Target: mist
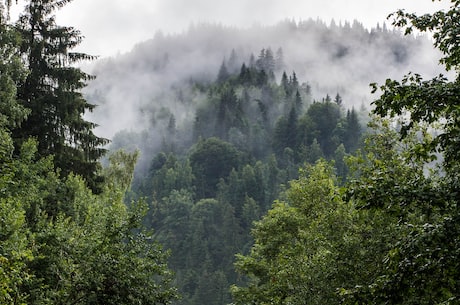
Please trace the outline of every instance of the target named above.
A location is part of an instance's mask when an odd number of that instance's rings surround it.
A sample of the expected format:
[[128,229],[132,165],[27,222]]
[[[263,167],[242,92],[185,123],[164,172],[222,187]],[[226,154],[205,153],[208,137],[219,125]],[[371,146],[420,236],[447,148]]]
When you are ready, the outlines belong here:
[[152,39],[137,44],[130,52],[97,61],[91,72],[97,77],[90,82],[84,93],[90,103],[99,105],[87,118],[99,125],[95,131],[97,135],[114,140],[111,148],[140,149],[142,157],[139,166],[146,167],[152,155],[160,150],[170,118],[174,116],[176,128],[182,130],[180,142],[185,147],[189,145],[196,111],[206,98],[207,93],[196,89],[196,83],[210,83],[216,80],[220,65],[226,63],[230,72],[238,73],[242,64],[248,64],[252,55],[256,60],[261,50],[269,48],[275,55],[281,49],[283,65],[275,75],[278,83],[283,71],[290,75],[295,72],[300,83],[309,84],[313,100],[320,100],[327,95],[333,97],[340,93],[345,108],[369,108],[373,99],[378,97],[371,95],[370,83],[382,83],[388,78],[401,79],[409,70],[429,78],[444,72],[438,62],[441,55],[434,47],[427,36],[404,36],[396,30],[390,30],[383,24],[368,31],[359,21],[341,23],[333,21],[329,23],[318,20],[309,19],[304,21],[286,20],[270,26],[257,25],[241,28],[214,23],[191,24],[187,31],[177,34],[164,34],[158,31]]
[[[98,124],[97,133],[105,137],[112,138],[115,133],[121,130],[129,130],[140,131],[150,126],[152,117],[144,111],[148,108],[160,110],[167,108],[174,114],[179,124],[194,112],[196,101],[187,107],[178,101],[173,89],[181,86],[190,79],[208,82],[215,80],[219,67],[224,60],[228,60],[233,49],[236,55],[238,72],[242,63],[248,64],[251,53],[257,60],[260,50],[269,48],[275,53],[280,47],[283,51],[284,69],[290,75],[294,70],[300,81],[308,83],[312,86],[314,99],[320,99],[326,94],[333,95],[340,92],[347,107],[369,105],[372,100],[369,86],[371,82],[381,83],[387,78],[399,79],[410,70],[428,78],[444,71],[438,64],[440,54],[432,46],[430,40],[424,36],[415,37],[411,36],[406,37],[384,28],[368,30],[357,21],[343,24],[326,24],[320,20],[310,20],[298,22],[287,20],[272,26],[255,26],[248,28],[239,28],[207,23],[192,25],[183,34],[165,35],[160,31],[150,40],[139,43],[128,53],[100,60],[90,72],[98,78],[89,84],[85,92],[90,101],[100,106],[89,117]],[[194,100],[200,97],[187,97]]]

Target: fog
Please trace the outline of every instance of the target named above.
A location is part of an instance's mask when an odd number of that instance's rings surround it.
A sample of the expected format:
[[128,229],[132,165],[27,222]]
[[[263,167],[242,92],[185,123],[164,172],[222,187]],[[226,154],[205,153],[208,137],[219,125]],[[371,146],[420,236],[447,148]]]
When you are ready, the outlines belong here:
[[98,0],[74,0],[60,11],[58,15],[58,22],[74,26],[82,31],[85,38],[80,49],[88,53],[105,57],[130,51],[134,44],[151,38],[156,31],[161,30],[167,34],[175,34],[184,32],[191,23],[221,23],[229,26],[250,27],[255,24],[266,25],[271,25],[286,18],[297,20],[314,19],[318,18],[329,23],[333,19],[337,22],[351,21],[357,19],[368,29],[384,22],[388,14],[402,8],[410,12],[421,14],[435,11],[448,5],[444,2],[425,0],[387,0],[383,1],[375,0],[327,0],[323,1],[307,0],[239,0],[227,1],[219,0]]
[[[183,33],[191,23],[220,23],[231,26],[250,27],[255,24],[270,25],[286,18],[297,20],[314,19],[318,18],[329,23],[333,19],[337,22],[351,21],[357,19],[368,29],[384,22],[389,14],[399,9],[405,9],[410,12],[421,14],[448,7],[447,1],[414,0],[387,0],[383,1],[375,0],[326,0],[322,1],[308,0],[235,0],[231,1],[213,0],[74,0],[62,8],[57,14],[57,20],[59,24],[74,26],[81,31],[85,38],[78,50],[87,53],[104,57],[111,56],[121,53],[129,52],[134,44],[151,38],[156,31],[161,30],[165,33],[172,34]],[[24,5],[24,1],[20,0],[12,8],[13,17],[21,11]]]
[[233,49],[237,58],[236,68],[238,72],[242,62],[248,63],[251,53],[257,58],[261,49],[269,48],[275,53],[281,47],[285,64],[284,69],[290,75],[294,70],[301,82],[308,83],[312,88],[314,99],[320,99],[327,94],[334,96],[337,92],[342,96],[346,107],[369,106],[372,99],[369,86],[371,82],[381,83],[387,78],[399,79],[410,70],[429,78],[443,71],[437,63],[440,57],[427,37],[404,37],[395,30],[387,30],[384,25],[370,31],[357,21],[350,23],[326,22],[310,19],[305,21],[286,20],[271,26],[256,25],[248,28],[240,28],[208,23],[190,25],[187,31],[180,34],[164,34],[158,31],[152,39],[138,44],[128,53],[100,60],[91,72],[98,77],[89,86],[85,92],[89,100],[100,106],[88,117],[100,125],[95,132],[102,136],[111,138],[120,130],[140,131],[153,128],[170,113],[175,115],[178,125],[184,124],[193,119],[195,108],[200,103],[200,97],[187,92],[186,82],[191,79],[208,82],[215,80],[218,70],[224,59],[228,60]]

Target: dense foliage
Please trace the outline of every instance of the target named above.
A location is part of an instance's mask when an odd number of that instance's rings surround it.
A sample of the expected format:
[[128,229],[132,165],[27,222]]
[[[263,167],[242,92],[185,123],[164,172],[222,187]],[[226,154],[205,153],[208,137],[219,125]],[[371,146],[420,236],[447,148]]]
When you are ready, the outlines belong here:
[[34,0],[28,2],[23,13],[15,26],[20,35],[19,48],[28,72],[26,78],[18,84],[18,102],[30,112],[21,124],[12,129],[12,136],[18,148],[31,137],[37,138],[38,153],[42,156],[53,155],[53,162],[63,176],[67,176],[71,172],[81,175],[94,191],[98,191],[98,184],[102,177],[98,177],[98,161],[105,151],[101,146],[107,144],[107,140],[98,137],[92,132],[96,124],[86,121],[83,117],[85,112],[94,110],[95,105],[90,104],[83,98],[81,90],[92,77],[75,66],[78,61],[92,59],[89,55],[71,51],[83,40],[79,31],[71,27],[58,26],[55,21],[54,11],[71,1]]
[[410,74],[401,81],[388,80],[381,86],[374,85],[374,90],[381,90],[382,94],[374,103],[376,116],[369,125],[375,130],[366,136],[365,147],[358,153],[348,159],[350,174],[344,187],[338,188],[334,182],[335,176],[324,162],[319,162],[297,180],[292,181],[285,200],[278,202],[263,219],[256,223],[253,232],[255,242],[249,254],[239,256],[235,267],[250,280],[247,285],[232,287],[235,304],[458,304],[460,300],[459,289],[459,255],[460,251],[458,201],[459,196],[458,151],[458,36],[454,34],[458,27],[459,1],[453,1],[449,11],[420,16],[399,11],[395,15],[394,24],[406,27],[407,34],[414,30],[433,31],[435,45],[445,54],[441,61],[449,69],[455,69],[456,75],[452,81],[442,76],[426,81],[416,74]]
[[[344,108],[340,94],[336,94],[334,100],[328,95],[320,101],[313,101],[308,83],[300,83],[294,71],[291,75],[275,69],[283,65],[274,57],[270,48],[262,49],[259,56],[250,63],[243,63],[239,69],[229,69],[231,61],[224,61],[220,67],[214,82],[194,82],[191,95],[202,97],[195,113],[191,133],[187,126],[177,126],[174,115],[170,114],[162,143],[162,151],[155,154],[146,175],[137,175],[131,194],[148,198],[150,212],[144,221],[147,226],[153,228],[162,244],[171,251],[170,266],[176,273],[176,282],[183,297],[180,304],[224,304],[231,301],[229,287],[235,283],[244,283],[245,279],[238,277],[233,268],[235,252],[248,251],[253,241],[250,234],[253,221],[258,220],[271,206],[274,200],[280,196],[285,183],[298,176],[298,168],[305,163],[313,163],[321,158],[335,161],[340,183],[346,179],[347,167],[343,160],[345,156],[355,151],[360,145],[360,138],[363,131],[358,112],[353,108],[348,110]],[[121,145],[132,139],[132,134],[122,132],[114,140],[114,145]],[[280,82],[276,81],[276,73],[280,74]]]
[[[400,81],[388,79],[382,86],[373,85],[374,92],[380,92],[367,128],[363,128],[365,109],[347,108],[340,91],[316,100],[312,92],[321,85],[304,82],[295,71],[287,72],[287,59],[280,47],[274,52],[268,44],[255,56],[247,52],[247,60],[233,49],[210,75],[190,77],[186,72],[172,85],[140,106],[148,122],[145,132],[121,132],[114,137],[111,149],[141,147],[144,154],[134,177],[138,153],[111,152],[103,169],[99,162],[106,140],[93,135],[95,125],[81,116],[95,107],[84,98],[80,90],[93,78],[74,66],[75,62],[92,57],[70,51],[82,40],[77,29],[55,25],[54,11],[71,1],[30,0],[18,24],[11,25],[2,4],[0,8],[0,304],[301,304],[456,304],[460,302],[459,177],[459,96],[457,88],[459,81],[458,23],[460,1],[453,1],[450,11],[420,16],[400,11],[394,14],[394,23],[407,31],[432,31],[435,45],[444,55],[440,62],[457,73],[452,81],[442,75],[426,82],[419,74],[410,74]],[[357,23],[328,27],[313,21],[303,24],[286,23],[274,29],[320,38],[317,42],[328,50],[316,56],[319,62],[325,58],[341,67],[341,59],[352,59],[363,51],[350,41],[359,41],[367,46],[388,42],[392,62],[409,63],[409,47],[386,29],[367,32]],[[160,58],[136,65],[166,74],[168,64],[180,66],[173,57],[159,51]],[[174,45],[172,37],[159,37],[163,43]],[[90,98],[100,98],[104,93],[89,92]]]
[[[313,98],[314,89],[311,84],[300,79],[295,71],[285,72],[286,64],[289,60],[279,47],[275,53],[269,45],[258,51],[257,57],[249,53],[245,56],[233,49],[215,70],[213,80],[193,76],[185,81],[178,81],[158,95],[152,94],[149,102],[141,106],[142,112],[147,118],[146,130],[138,133],[124,131],[114,136],[113,147],[140,147],[144,155],[131,191],[132,198],[146,197],[150,209],[143,223],[156,231],[156,236],[166,248],[171,249],[170,268],[176,272],[176,283],[182,296],[179,304],[225,304],[231,302],[230,286],[235,284],[239,287],[252,284],[252,279],[234,272],[235,253],[249,254],[252,246],[258,237],[249,235],[254,223],[270,210],[275,200],[290,201],[292,190],[286,190],[290,180],[299,178],[299,168],[322,159],[332,162],[325,171],[334,175],[331,193],[337,193],[336,197],[344,196],[340,188],[360,170],[349,173],[350,167],[344,160],[362,146],[364,111],[345,107],[357,101],[344,101],[339,91],[319,99]],[[330,284],[331,278],[337,277],[336,286],[344,279],[354,278],[342,289],[347,292],[362,281],[370,282],[380,264],[375,259],[382,259],[389,248],[376,239],[365,240],[361,237],[373,234],[384,235],[386,218],[377,212],[366,218],[353,211],[356,206],[343,199],[343,205],[350,214],[323,217],[344,217],[333,221],[349,224],[359,223],[348,232],[350,240],[331,243],[325,251],[340,252],[340,248],[349,249],[348,255],[365,244],[370,249],[351,259],[344,253],[335,253],[334,259],[322,263],[339,268],[327,277],[319,279],[310,295],[317,294],[317,303],[332,302],[340,299],[333,285],[326,289],[323,285]],[[159,71],[167,75],[169,65],[177,65],[177,59],[171,55],[163,65],[157,62],[152,66],[152,76]],[[311,228],[312,232],[325,235],[321,239],[328,240],[335,233],[333,224],[330,232],[323,228]],[[400,62],[404,62],[405,44],[395,44],[394,52],[401,55]],[[370,34],[368,38],[382,35],[394,38],[400,36],[381,30]],[[363,269],[357,264],[368,259],[369,268]],[[309,294],[304,291],[292,298],[303,299]],[[272,265],[283,269],[285,265],[275,260]],[[331,32],[345,31],[345,27],[331,28]],[[306,267],[305,272],[320,273],[319,269],[311,270]],[[122,66],[133,58],[118,63]],[[160,79],[161,83],[167,84],[167,79]],[[326,45],[333,44],[335,40],[331,39]],[[343,57],[332,55],[338,61]],[[381,225],[374,228],[373,221]],[[100,88],[110,92],[110,87]],[[387,237],[389,244],[393,235]],[[378,250],[381,256],[373,255]],[[263,298],[258,294],[254,299]],[[320,290],[328,295],[320,295]],[[282,234],[277,231],[271,235]],[[300,291],[301,285],[294,289]]]
[[[82,86],[82,73],[77,69],[65,67],[68,46],[78,42],[68,29],[55,26],[53,18],[47,19],[53,10],[70,1],[30,1],[27,6],[28,13],[21,22],[30,21],[32,41],[24,38],[24,23],[17,28],[8,23],[7,12],[0,5],[0,173],[0,304],[169,304],[177,295],[171,284],[172,274],[167,267],[167,254],[153,238],[153,233],[142,228],[141,223],[146,208],[142,201],[132,202],[129,208],[125,205],[124,196],[131,183],[136,157],[122,152],[112,154],[109,165],[102,171],[95,171],[99,166],[96,155],[92,154],[103,141],[94,137],[91,130],[93,125],[84,121],[81,116],[87,105],[78,91]],[[105,177],[99,182],[97,196],[87,185],[95,186],[91,180],[94,175]],[[31,119],[38,129],[54,124],[52,129],[32,130]],[[43,32],[35,33],[38,25]],[[86,153],[86,158],[77,157]],[[60,127],[66,131],[57,132]]]

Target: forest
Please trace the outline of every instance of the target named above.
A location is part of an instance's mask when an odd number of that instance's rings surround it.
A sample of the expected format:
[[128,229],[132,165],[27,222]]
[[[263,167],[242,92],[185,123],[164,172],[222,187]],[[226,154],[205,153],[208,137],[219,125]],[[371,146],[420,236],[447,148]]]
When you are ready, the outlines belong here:
[[[357,22],[326,25],[323,21],[284,22],[269,28],[242,30],[215,25],[192,26],[187,33],[169,36],[159,33],[150,41],[137,45],[130,53],[98,61],[91,75],[78,65],[97,58],[74,50],[83,39],[78,29],[56,24],[56,13],[72,0],[29,0],[18,20],[13,23],[8,15],[14,1],[0,1],[0,304],[176,304],[180,305],[271,304],[460,304],[459,136],[460,132],[459,80],[460,52],[458,32],[460,21],[460,0],[450,0],[450,9],[420,16],[400,10],[389,16],[395,31],[383,26],[368,31]],[[418,58],[423,52],[439,58],[423,66]],[[224,43],[209,44],[218,35]]]

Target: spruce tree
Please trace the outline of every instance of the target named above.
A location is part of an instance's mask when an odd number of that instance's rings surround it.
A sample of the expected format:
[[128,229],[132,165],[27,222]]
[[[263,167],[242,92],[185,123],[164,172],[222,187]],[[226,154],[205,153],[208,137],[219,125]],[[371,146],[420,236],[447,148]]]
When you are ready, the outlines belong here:
[[30,109],[30,114],[21,127],[12,132],[18,147],[29,137],[35,137],[38,141],[38,152],[40,156],[54,155],[54,161],[55,167],[60,169],[62,175],[66,177],[71,171],[85,178],[88,184],[93,190],[97,190],[97,184],[100,178],[97,174],[99,164],[98,160],[106,151],[101,147],[109,141],[96,136],[92,131],[97,125],[82,118],[86,111],[92,111],[95,106],[87,102],[80,91],[92,77],[76,67],[75,63],[84,60],[90,60],[95,58],[84,53],[70,52],[83,41],[80,32],[72,27],[58,26],[55,21],[54,12],[72,0],[29,0],[17,24],[18,30],[22,36],[22,43],[21,50],[28,72],[28,76],[18,89],[18,97],[24,107]]

